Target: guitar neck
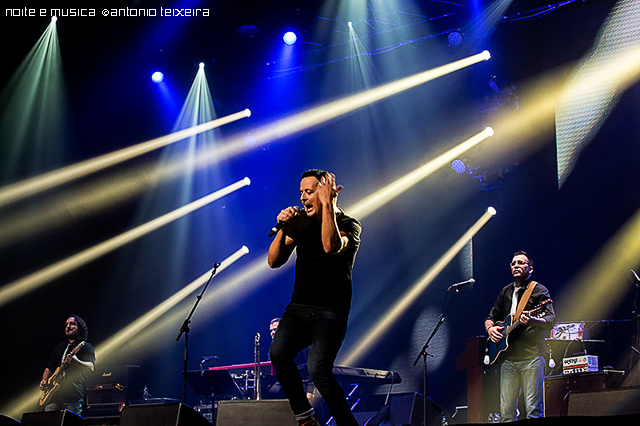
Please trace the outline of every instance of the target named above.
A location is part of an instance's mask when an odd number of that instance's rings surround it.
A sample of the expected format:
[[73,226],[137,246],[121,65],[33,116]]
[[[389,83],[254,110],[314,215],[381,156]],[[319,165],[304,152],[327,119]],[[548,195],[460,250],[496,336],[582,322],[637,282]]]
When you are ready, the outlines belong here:
[[519,319],[515,321],[509,326],[508,326],[505,332],[505,334],[509,334],[516,328],[520,325],[520,321]]

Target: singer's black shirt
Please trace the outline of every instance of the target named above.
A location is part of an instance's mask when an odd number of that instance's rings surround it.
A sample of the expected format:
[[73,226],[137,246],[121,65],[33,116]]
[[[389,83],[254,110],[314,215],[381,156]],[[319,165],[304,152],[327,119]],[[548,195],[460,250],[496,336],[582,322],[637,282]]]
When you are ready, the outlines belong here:
[[[555,315],[552,304],[548,304],[542,312],[541,318],[546,322],[540,326],[520,325],[509,334],[507,342],[509,347],[500,355],[500,359],[523,360],[535,357],[541,355],[545,355],[544,331],[549,330],[553,327],[555,320]],[[504,320],[510,313],[515,282],[504,287],[500,292],[494,305],[485,321],[490,319],[496,323]],[[539,282],[535,287],[525,307],[525,311],[529,311],[544,301],[550,298],[548,289]],[[522,286],[518,293],[518,302],[526,290],[526,286]],[[531,281],[527,281],[528,286]],[[505,329],[500,331],[504,333]]]
[[358,220],[343,213],[336,216],[336,221],[339,231],[345,232],[349,240],[348,246],[341,252],[334,254],[326,254],[323,249],[321,237],[321,223],[304,215],[294,222],[287,231],[287,235],[294,240],[296,247],[296,263],[294,289],[291,302],[300,305],[328,308],[345,314],[349,313],[351,303],[352,291],[351,273],[360,242],[361,225]]

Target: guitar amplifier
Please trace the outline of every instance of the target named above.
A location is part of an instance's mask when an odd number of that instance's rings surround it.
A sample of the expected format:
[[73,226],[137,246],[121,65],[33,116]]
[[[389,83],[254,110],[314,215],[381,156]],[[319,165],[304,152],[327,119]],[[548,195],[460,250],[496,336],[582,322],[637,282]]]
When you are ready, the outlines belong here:
[[140,371],[140,366],[128,365],[120,366],[104,367],[94,372],[87,380],[86,403],[85,417],[94,417],[115,415],[119,415],[124,406],[128,405],[132,401],[142,399],[142,383]]
[[88,377],[87,384],[87,390],[101,390],[116,389],[121,391],[126,390],[131,392],[142,391],[141,370],[140,366],[134,365],[126,365],[124,366],[115,366],[105,367],[96,370],[93,374]]

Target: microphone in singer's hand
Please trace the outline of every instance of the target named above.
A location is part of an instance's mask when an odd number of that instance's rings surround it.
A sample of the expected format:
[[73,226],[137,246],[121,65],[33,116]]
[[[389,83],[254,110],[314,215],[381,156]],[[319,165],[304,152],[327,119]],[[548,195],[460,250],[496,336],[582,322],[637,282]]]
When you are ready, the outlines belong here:
[[473,284],[475,283],[475,279],[471,279],[451,285],[447,290],[448,291],[452,288],[458,288],[466,285]]
[[[268,235],[268,237],[272,237],[281,229],[285,226],[285,222],[283,222],[279,221],[270,231]],[[296,206],[291,207],[293,208],[295,212],[299,212],[301,211],[300,207]]]

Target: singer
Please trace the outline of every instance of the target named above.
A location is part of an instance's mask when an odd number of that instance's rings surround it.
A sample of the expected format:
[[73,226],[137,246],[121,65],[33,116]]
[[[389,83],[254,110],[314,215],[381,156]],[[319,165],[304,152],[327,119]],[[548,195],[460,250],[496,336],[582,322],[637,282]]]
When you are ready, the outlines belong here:
[[502,362],[500,373],[500,408],[501,422],[517,421],[516,408],[519,393],[521,388],[525,404],[526,418],[534,418],[543,417],[543,385],[545,365],[544,357],[545,345],[543,330],[551,329],[555,321],[555,314],[551,304],[545,305],[541,315],[536,317],[523,314],[519,317],[520,325],[507,336],[503,335],[505,328],[497,321],[509,316],[514,317],[518,311],[530,310],[551,298],[547,288],[531,279],[533,268],[533,259],[525,251],[518,251],[514,255],[510,264],[511,272],[514,281],[501,290],[494,305],[485,321],[484,325],[491,341],[496,343],[508,338],[508,347],[501,354],[499,358]]
[[294,360],[299,352],[310,346],[308,364],[311,379],[325,401],[338,426],[358,426],[357,422],[350,410],[344,391],[332,374],[334,363],[345,336],[352,295],[351,273],[360,242],[361,225],[356,219],[348,216],[337,206],[337,195],[343,186],[335,184],[335,175],[326,171],[313,169],[302,173],[299,196],[305,210],[297,211],[291,206],[283,210],[277,215],[277,221],[284,224],[277,233],[269,248],[268,263],[271,268],[277,268],[286,263],[295,248],[296,250],[295,282],[291,300],[280,320],[270,351],[270,358],[277,377],[293,411],[296,420],[300,426],[320,426],[320,422],[306,396],[302,380]]

